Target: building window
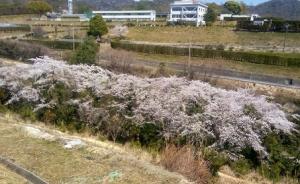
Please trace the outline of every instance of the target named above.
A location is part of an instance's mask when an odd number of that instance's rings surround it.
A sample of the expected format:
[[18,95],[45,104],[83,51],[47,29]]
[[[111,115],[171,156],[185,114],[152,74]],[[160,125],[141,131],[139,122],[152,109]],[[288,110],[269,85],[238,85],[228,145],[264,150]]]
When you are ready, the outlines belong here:
[[180,7],[174,7],[173,6],[172,11],[182,11],[182,8]]
[[189,18],[195,18],[197,16],[194,14],[186,14],[186,17]]
[[180,18],[180,15],[172,15],[172,18]]
[[185,9],[188,11],[196,11],[198,9],[195,7],[186,7]]

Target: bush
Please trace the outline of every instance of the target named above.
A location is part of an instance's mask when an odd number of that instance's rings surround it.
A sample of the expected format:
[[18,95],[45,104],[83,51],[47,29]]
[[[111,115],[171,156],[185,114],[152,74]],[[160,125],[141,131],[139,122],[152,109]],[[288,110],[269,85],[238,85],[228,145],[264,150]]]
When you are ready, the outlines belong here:
[[200,156],[196,156],[193,150],[190,146],[185,146],[181,148],[177,148],[176,146],[172,145],[167,145],[161,156],[161,163],[164,167],[172,172],[177,172],[183,175],[189,179],[197,183],[198,184],[202,184],[207,183],[210,181],[211,177],[206,161]]
[[215,48],[218,50],[225,50],[225,46],[222,44],[219,45]]
[[227,164],[228,164],[228,157],[223,154],[211,149],[204,149],[203,154],[204,152],[204,159],[208,161],[209,162],[209,166],[210,172],[214,175],[216,175],[219,169],[223,166]]
[[37,120],[36,119],[36,116],[34,112],[33,111],[34,109],[32,104],[26,101],[22,100],[21,101],[13,103],[8,105],[8,108],[17,113],[21,115],[21,117],[25,119],[29,119],[33,121]]
[[32,29],[33,37],[36,38],[42,38],[47,34],[43,29],[43,28],[39,26],[37,27],[36,27]]
[[266,146],[267,150],[270,154],[269,163],[265,164],[266,165],[261,165],[261,171],[263,171],[265,175],[270,177],[272,180],[277,181],[284,175],[287,176],[291,176],[295,178],[300,178],[299,168],[300,168],[299,162],[300,158],[300,134],[298,133],[293,135],[289,135],[281,133],[272,133],[265,137],[264,142],[265,147]]
[[8,101],[10,97],[9,92],[8,90],[4,88],[0,88],[0,104],[4,104]]
[[9,40],[0,40],[0,55],[8,58],[13,59],[19,60],[26,61],[31,58],[35,58],[41,56],[47,55],[49,52],[47,48],[34,44],[26,43],[17,41]]
[[71,63],[74,64],[94,64],[96,61],[96,55],[98,51],[98,45],[96,44],[94,39],[90,38],[88,38],[82,43],[76,51],[71,59]]
[[236,173],[240,175],[244,175],[249,173],[252,167],[248,160],[244,159],[240,159],[234,162],[232,162],[231,167]]

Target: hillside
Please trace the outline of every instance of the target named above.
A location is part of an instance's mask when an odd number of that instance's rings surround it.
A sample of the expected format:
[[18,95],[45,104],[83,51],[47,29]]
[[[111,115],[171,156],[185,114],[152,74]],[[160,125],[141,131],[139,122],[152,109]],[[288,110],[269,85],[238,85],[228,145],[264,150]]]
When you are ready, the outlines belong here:
[[263,16],[267,16],[278,17],[289,20],[300,20],[300,1],[296,0],[272,0],[258,5],[254,7],[250,7],[250,12],[255,13],[257,13]]
[[[0,114],[0,131],[1,135],[0,144],[0,156],[6,158],[13,160],[14,164],[34,173],[48,183],[80,184],[87,183],[91,184],[96,183],[101,183],[105,184],[112,183],[126,184],[153,183],[162,184],[166,181],[173,183],[189,184],[189,182],[180,174],[169,172],[162,167],[150,163],[150,157],[146,154],[139,156],[133,151],[109,142],[99,141],[92,137],[83,137],[66,134],[37,124],[37,125],[28,124],[13,115],[5,114],[7,115]],[[29,183],[25,179],[9,170],[0,163],[0,183]]]

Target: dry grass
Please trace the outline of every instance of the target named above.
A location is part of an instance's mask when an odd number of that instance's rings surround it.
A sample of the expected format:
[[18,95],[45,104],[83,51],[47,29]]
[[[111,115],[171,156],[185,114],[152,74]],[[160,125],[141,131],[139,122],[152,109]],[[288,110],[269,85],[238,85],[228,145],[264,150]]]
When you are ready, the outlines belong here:
[[201,156],[195,156],[194,152],[191,147],[187,146],[185,146],[181,148],[177,148],[176,146],[172,145],[168,145],[163,152],[161,158],[161,163],[164,167],[173,172],[177,172],[185,176],[191,180],[197,182],[195,183],[200,184],[209,183],[211,177],[207,164]]
[[[220,184],[272,184],[273,182],[263,177],[258,173],[254,171],[250,172],[250,173],[245,175],[238,178],[231,169],[227,166],[223,166],[220,170],[221,173],[220,173],[218,178],[216,178],[215,183]],[[282,178],[282,180],[276,183],[279,184],[295,184],[299,183],[294,179],[290,178]]]
[[[266,65],[250,63],[234,61],[231,61],[220,59],[198,58],[195,57],[191,58],[191,64],[210,68],[219,69],[225,69],[243,72],[257,74],[272,75],[270,76],[288,77],[298,79],[300,79],[300,68],[284,67],[280,66]],[[188,56],[170,56],[166,55],[152,54],[136,53],[135,57],[137,58],[135,59],[146,60],[155,62],[178,63],[184,63],[188,60]]]
[[[98,141],[90,138],[81,138],[88,144],[84,148],[68,150],[64,149],[60,142],[56,142],[33,138],[22,132],[20,127],[27,125],[18,120],[11,121],[9,117],[8,121],[0,118],[0,132],[1,136],[0,143],[0,154],[7,158],[13,159],[19,165],[33,172],[50,183],[87,183],[91,184],[96,183],[116,183],[121,184],[130,183],[156,183],[178,183],[182,181],[185,183],[183,177],[167,171],[159,167],[153,165],[148,162],[138,159],[130,153],[119,147],[111,143]],[[110,175],[114,172],[120,173],[113,181],[107,182],[112,179]],[[43,128],[42,126],[37,126],[50,133],[57,133],[50,129]],[[68,135],[58,133],[61,135],[68,137]],[[20,122],[15,125],[14,122]]]
[[[227,44],[250,45],[273,46],[278,46],[283,45],[284,34],[280,33],[264,33],[242,32],[235,32],[233,27],[212,26],[214,27],[203,27],[201,28],[189,27],[130,27],[128,35],[127,34],[128,39],[138,41],[144,41],[164,43],[186,43],[190,41],[190,39],[193,43],[206,44]],[[300,47],[300,33],[291,33],[287,35],[287,46],[294,47]]]
[[9,170],[3,166],[1,164],[0,167],[0,183],[3,184],[24,184],[28,183],[25,179]]

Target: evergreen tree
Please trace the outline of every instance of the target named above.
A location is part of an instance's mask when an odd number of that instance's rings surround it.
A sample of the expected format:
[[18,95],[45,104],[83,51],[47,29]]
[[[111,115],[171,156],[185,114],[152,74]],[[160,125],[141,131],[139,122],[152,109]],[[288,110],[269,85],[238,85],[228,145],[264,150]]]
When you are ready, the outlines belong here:
[[100,37],[108,33],[108,29],[106,24],[102,17],[103,16],[97,15],[90,19],[89,26],[89,28],[88,35],[91,36],[97,37],[98,36]]
[[98,50],[98,46],[93,38],[87,38],[79,47],[74,54],[71,60],[71,63],[74,64],[94,64],[96,59],[96,55]]
[[216,12],[212,7],[208,6],[207,13],[205,14],[204,19],[206,22],[207,23],[211,23],[215,22],[217,18],[217,14]]

